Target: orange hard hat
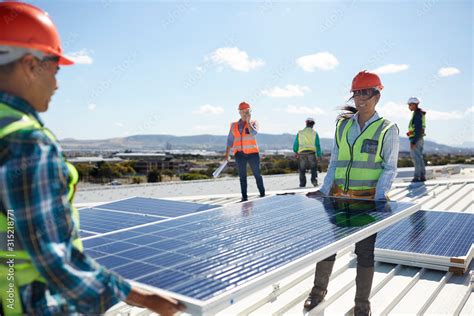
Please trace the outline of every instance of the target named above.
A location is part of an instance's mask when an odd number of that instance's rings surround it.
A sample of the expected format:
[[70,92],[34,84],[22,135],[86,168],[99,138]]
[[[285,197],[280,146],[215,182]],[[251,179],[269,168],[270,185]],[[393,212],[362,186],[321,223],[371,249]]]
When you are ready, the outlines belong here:
[[34,49],[49,55],[53,55],[59,57],[59,65],[70,65],[75,63],[63,55],[59,35],[54,24],[46,12],[32,5],[19,2],[0,2],[0,45]]
[[250,105],[246,102],[241,102],[239,105],[238,110],[243,110],[250,109]]
[[351,92],[358,90],[366,89],[375,88],[380,91],[384,88],[378,75],[377,74],[368,72],[364,70],[364,71],[359,72],[353,79],[351,88]]

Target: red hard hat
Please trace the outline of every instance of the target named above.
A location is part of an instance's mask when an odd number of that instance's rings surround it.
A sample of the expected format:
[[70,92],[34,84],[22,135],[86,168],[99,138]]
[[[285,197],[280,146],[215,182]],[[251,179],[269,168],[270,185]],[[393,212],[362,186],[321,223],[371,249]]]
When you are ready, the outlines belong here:
[[63,55],[61,47],[59,35],[54,24],[46,12],[36,7],[29,4],[18,2],[0,2],[0,45],[28,48],[37,50],[49,55],[53,55],[59,57],[59,65],[70,65],[75,63]]
[[351,92],[358,90],[374,88],[378,89],[379,91],[383,89],[384,88],[378,75],[373,73],[368,72],[364,70],[364,71],[359,72],[354,78],[352,82]]
[[238,110],[243,110],[250,109],[250,105],[249,104],[245,102],[241,102],[239,105]]

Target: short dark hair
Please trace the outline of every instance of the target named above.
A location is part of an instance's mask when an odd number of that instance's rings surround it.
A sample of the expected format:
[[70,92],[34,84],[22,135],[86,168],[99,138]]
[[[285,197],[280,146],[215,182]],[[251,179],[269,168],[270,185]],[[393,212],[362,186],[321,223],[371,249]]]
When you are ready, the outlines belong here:
[[313,127],[315,123],[314,121],[306,121],[306,126],[309,127]]

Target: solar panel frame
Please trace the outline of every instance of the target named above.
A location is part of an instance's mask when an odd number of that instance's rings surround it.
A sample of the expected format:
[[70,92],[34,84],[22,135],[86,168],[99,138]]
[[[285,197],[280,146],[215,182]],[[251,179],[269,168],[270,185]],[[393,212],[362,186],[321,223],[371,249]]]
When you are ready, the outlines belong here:
[[[237,286],[230,290],[205,301],[196,299],[191,297],[163,289],[159,289],[142,283],[140,285],[159,292],[168,294],[185,303],[188,307],[187,312],[194,314],[210,314],[219,311],[246,296],[248,296],[249,292],[256,291],[269,285],[280,279],[286,274],[290,274],[296,270],[304,267],[311,263],[315,263],[328,257],[341,249],[349,246],[375,233],[391,223],[399,220],[417,211],[421,205],[406,203],[397,203],[403,205],[407,205],[406,209],[400,212],[392,214],[391,216],[362,229],[355,233],[347,236],[338,240],[332,244],[315,251],[289,263],[277,268],[272,271],[264,273],[252,280]],[[201,216],[204,214],[223,210],[224,206],[197,213]],[[133,229],[124,229],[122,230],[101,235],[104,237],[115,234],[119,232],[126,232]],[[148,225],[152,231],[154,224],[144,224],[137,227],[146,229]],[[196,216],[195,214],[190,214],[179,217],[180,220]],[[170,222],[171,225],[177,218],[165,220],[159,223]],[[240,204],[244,207],[253,201],[251,201]],[[272,197],[267,197],[259,200],[268,199]],[[139,283],[132,280],[131,283]]]

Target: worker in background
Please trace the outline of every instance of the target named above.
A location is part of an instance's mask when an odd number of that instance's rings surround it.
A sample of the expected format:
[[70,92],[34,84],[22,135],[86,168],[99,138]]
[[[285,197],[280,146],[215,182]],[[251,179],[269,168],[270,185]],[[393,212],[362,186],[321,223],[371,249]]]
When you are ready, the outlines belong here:
[[419,108],[419,99],[415,97],[410,97],[407,102],[409,109],[413,112],[411,120],[410,119],[407,135],[409,137],[410,145],[410,152],[413,163],[415,168],[414,175],[412,182],[426,182],[426,174],[425,165],[423,157],[423,151],[425,131],[426,125],[425,116],[426,112]]
[[145,307],[162,315],[171,315],[184,307],[177,301],[139,288],[101,266],[84,253],[79,234],[79,214],[72,204],[78,176],[77,170],[66,161],[60,146],[53,135],[44,125],[38,114],[47,111],[52,96],[58,88],[56,76],[61,66],[74,64],[62,52],[59,36],[51,19],[44,11],[31,5],[18,2],[0,2],[0,232],[3,236],[0,241],[0,291],[2,315],[41,315],[102,314],[110,307],[122,300],[131,305]]
[[299,187],[306,187],[306,170],[309,168],[311,172],[311,182],[315,188],[318,184],[317,175],[318,163],[321,159],[322,155],[319,136],[317,132],[313,129],[315,122],[313,118],[310,117],[306,119],[306,127],[298,132],[294,141],[293,150],[299,160]]
[[231,123],[230,129],[227,140],[227,145],[225,155],[225,159],[228,160],[230,152],[232,149],[235,158],[240,179],[241,193],[242,197],[241,201],[243,202],[248,200],[247,189],[247,163],[250,165],[261,197],[265,197],[265,190],[263,180],[260,171],[260,159],[259,150],[256,139],[256,136],[258,132],[258,122],[254,120],[251,120],[251,109],[249,103],[243,102],[239,104],[238,110],[240,115],[239,121]]
[[[393,181],[396,176],[399,145],[398,130],[396,125],[378,115],[374,108],[380,99],[383,86],[379,77],[373,73],[362,71],[354,77],[351,88],[352,96],[350,100],[354,102],[355,106],[348,106],[344,108],[347,112],[340,115],[336,125],[335,138],[327,174],[322,187],[317,191],[308,193],[308,196],[330,196],[382,200],[386,200]],[[355,244],[355,252],[357,256],[357,269],[355,303],[353,311],[355,315],[371,315],[369,300],[374,273],[374,249],[376,238],[375,234]],[[309,311],[322,302],[326,294],[329,280],[335,261],[335,254],[316,264],[314,285],[304,305],[304,310]]]

